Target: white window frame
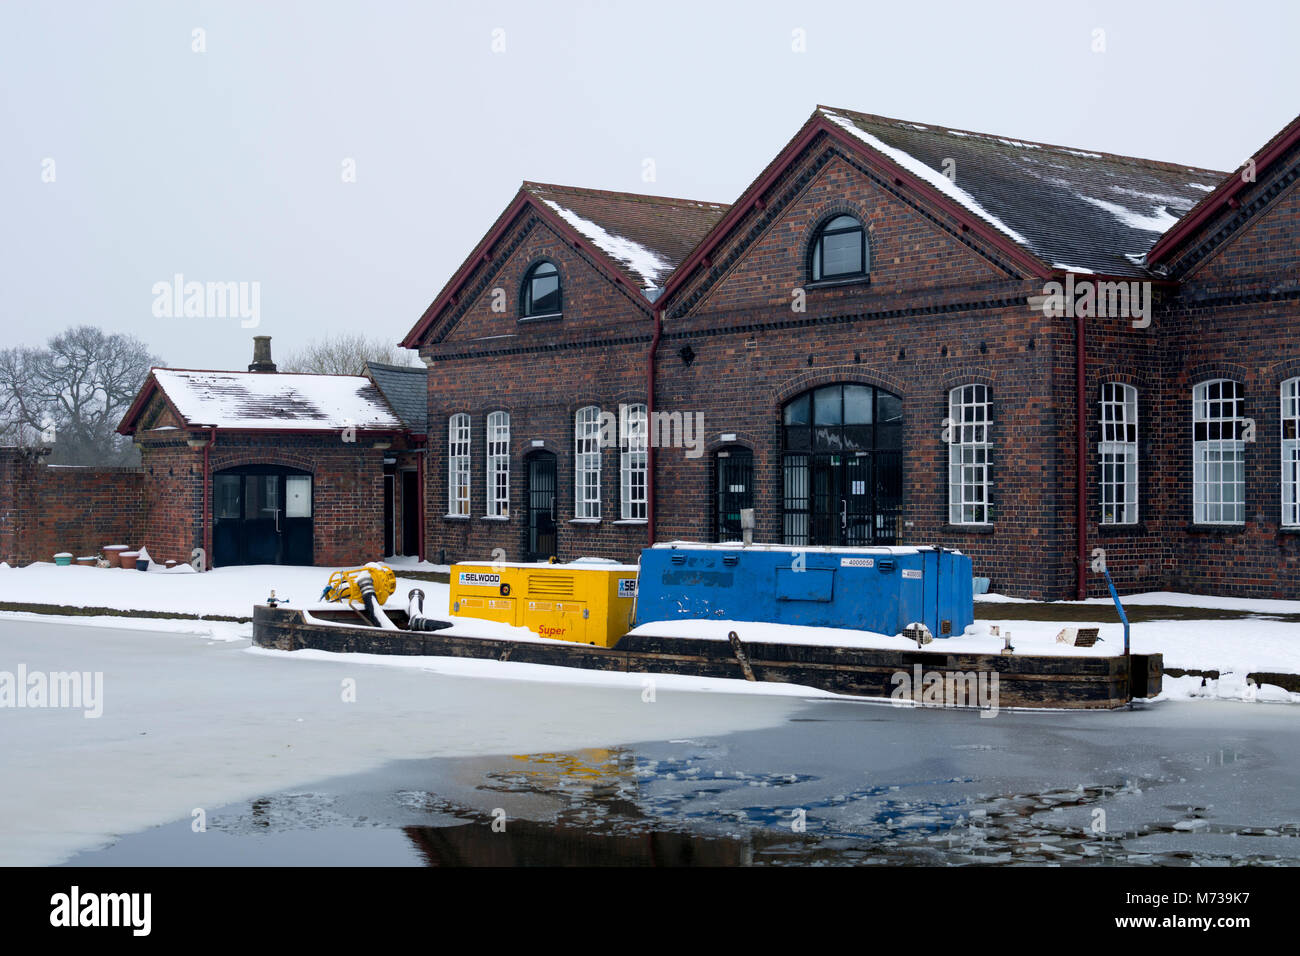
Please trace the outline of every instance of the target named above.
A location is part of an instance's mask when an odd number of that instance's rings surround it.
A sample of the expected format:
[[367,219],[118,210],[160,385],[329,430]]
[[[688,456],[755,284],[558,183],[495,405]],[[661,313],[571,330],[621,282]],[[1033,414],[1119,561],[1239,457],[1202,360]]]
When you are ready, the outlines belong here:
[[1136,387],[1118,382],[1102,383],[1099,404],[1100,439],[1098,446],[1100,524],[1108,526],[1136,524],[1139,518],[1139,452],[1138,393]]
[[622,416],[620,441],[622,450],[620,456],[621,516],[623,520],[646,520],[648,513],[647,474],[648,424],[647,406],[640,403],[626,406]]
[[574,515],[576,519],[599,519],[601,515],[601,409],[596,406],[586,406],[576,411],[574,421],[575,461],[574,476]]
[[991,389],[987,385],[971,383],[952,388],[949,393],[949,523],[953,525],[991,525],[991,482],[990,473],[992,410]]
[[485,431],[486,447],[486,514],[491,517],[509,517],[510,511],[509,475],[510,471],[510,414],[504,411],[496,411],[487,416]]
[[1293,528],[1300,527],[1300,377],[1294,377],[1283,382],[1280,389],[1281,405],[1281,523],[1283,527]]
[[451,416],[448,421],[448,516],[470,516],[471,477],[470,473],[471,421],[468,413],[458,413]]
[[[1196,384],[1193,389],[1193,520],[1196,525],[1242,525],[1245,521],[1245,443],[1240,437],[1245,426],[1245,417],[1241,414],[1244,403],[1244,390],[1240,383],[1230,379],[1213,379]],[[1198,440],[1197,435],[1201,425],[1205,426],[1206,437]],[[1234,397],[1224,398],[1225,386],[1230,386]],[[1232,472],[1225,479],[1225,468]]]

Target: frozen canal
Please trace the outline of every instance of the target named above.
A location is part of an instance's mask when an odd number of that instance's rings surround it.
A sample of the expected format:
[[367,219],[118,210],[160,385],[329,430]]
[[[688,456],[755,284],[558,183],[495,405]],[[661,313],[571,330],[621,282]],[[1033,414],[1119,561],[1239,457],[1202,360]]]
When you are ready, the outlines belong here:
[[[596,685],[504,680],[247,652],[244,641],[0,620],[0,669],[104,671],[104,716],[87,720],[74,710],[0,710],[0,862],[103,864],[750,863],[1078,863],[1300,863],[1300,739],[1293,705],[1177,701],[1119,713],[1001,713],[995,717],[828,699],[677,689],[662,680],[651,703],[639,677]],[[356,703],[340,700],[345,680],[356,681]],[[191,823],[202,809],[203,833]]]

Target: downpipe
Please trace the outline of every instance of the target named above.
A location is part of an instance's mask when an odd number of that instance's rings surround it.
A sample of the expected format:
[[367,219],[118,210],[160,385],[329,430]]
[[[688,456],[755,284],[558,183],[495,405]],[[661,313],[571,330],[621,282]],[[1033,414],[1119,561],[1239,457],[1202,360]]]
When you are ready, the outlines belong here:
[[[654,309],[654,329],[647,359],[647,433],[655,411],[656,356],[662,333],[662,309]],[[647,547],[653,546],[655,539],[655,470],[656,460],[654,443],[647,439],[646,446],[647,461],[646,474],[647,519]]]
[[1076,510],[1076,537],[1077,543],[1076,566],[1076,600],[1085,600],[1087,596],[1086,467],[1086,384],[1085,325],[1083,316],[1076,316]]

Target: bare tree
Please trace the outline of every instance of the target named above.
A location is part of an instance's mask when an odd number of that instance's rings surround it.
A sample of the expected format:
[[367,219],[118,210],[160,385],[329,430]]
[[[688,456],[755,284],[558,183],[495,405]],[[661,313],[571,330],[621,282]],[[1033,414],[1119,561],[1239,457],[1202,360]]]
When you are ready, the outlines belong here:
[[381,337],[372,337],[357,332],[335,334],[309,342],[303,349],[292,353],[284,360],[277,363],[279,371],[325,374],[364,375],[366,361],[410,367],[419,363],[415,352],[396,345]]
[[0,351],[0,424],[6,443],[23,445],[40,444],[52,447],[51,461],[55,463],[117,465],[134,463],[139,458],[129,438],[115,434],[116,428],[153,365],[163,364],[137,337],[120,334],[108,334],[93,326],[80,326],[53,337],[46,348],[13,348]]

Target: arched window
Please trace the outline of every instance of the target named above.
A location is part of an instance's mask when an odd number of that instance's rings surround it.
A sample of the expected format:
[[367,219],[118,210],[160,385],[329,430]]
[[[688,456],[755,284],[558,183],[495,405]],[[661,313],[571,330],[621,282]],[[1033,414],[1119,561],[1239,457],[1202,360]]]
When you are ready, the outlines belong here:
[[1243,438],[1247,423],[1244,417],[1244,390],[1241,384],[1231,380],[1220,379],[1199,383],[1193,390],[1193,487],[1194,522],[1198,524],[1243,524],[1245,516],[1245,443]]
[[1100,466],[1100,485],[1101,525],[1134,524],[1138,519],[1138,420],[1137,391],[1134,387],[1120,383],[1104,383],[1101,388],[1100,405],[1100,439],[1098,447],[1098,459]]
[[648,430],[647,406],[643,404],[633,404],[625,408],[621,425],[621,517],[625,520],[643,520],[647,518],[647,464]]
[[902,504],[902,400],[898,395],[865,384],[832,384],[807,392],[787,402],[782,408],[783,474],[783,536],[785,545],[840,546],[890,545],[898,542]]
[[600,519],[601,492],[600,488],[601,478],[601,415],[598,406],[588,406],[578,410],[575,416],[575,505],[574,514],[577,519]]
[[951,389],[949,404],[949,520],[951,524],[986,524],[990,522],[990,454],[991,398],[989,386],[981,384],[970,384]]
[[815,282],[825,280],[847,279],[866,276],[869,270],[868,249],[865,230],[860,220],[848,215],[841,215],[830,220],[821,227],[812,244],[810,252],[810,280]]
[[525,276],[521,293],[521,313],[524,318],[556,315],[561,312],[561,287],[558,271],[553,263],[545,260],[531,267]]
[[493,517],[509,517],[509,466],[510,414],[500,410],[487,416],[486,429],[486,481],[487,489],[486,514]]
[[449,417],[448,436],[448,516],[468,516],[470,512],[470,416],[464,412]]
[[1300,527],[1300,376],[1283,382],[1281,388],[1282,512],[1282,525],[1289,527]]

